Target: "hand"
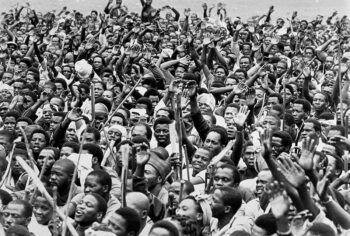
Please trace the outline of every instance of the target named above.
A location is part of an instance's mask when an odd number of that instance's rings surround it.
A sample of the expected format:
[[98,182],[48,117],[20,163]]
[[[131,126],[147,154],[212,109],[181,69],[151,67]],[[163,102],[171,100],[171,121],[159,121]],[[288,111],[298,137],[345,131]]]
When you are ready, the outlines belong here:
[[263,158],[269,158],[272,151],[271,141],[272,139],[272,133],[271,129],[268,124],[267,130],[266,128],[260,136],[261,143],[262,148],[262,152],[261,153]]
[[196,96],[197,92],[197,85],[195,81],[189,81],[187,85],[183,92],[183,97],[195,98],[194,97]]
[[191,10],[192,9],[188,8],[186,9],[185,7],[184,11],[184,15],[187,17],[189,17]]
[[334,17],[339,13],[336,11],[334,11],[332,15],[332,17]]
[[304,67],[303,71],[302,72],[305,78],[309,78],[311,75],[311,69],[308,67]]
[[81,119],[83,119],[82,114],[82,110],[79,108],[75,108],[73,109],[68,113],[67,118],[72,121],[77,121]]
[[67,11],[67,6],[64,6],[62,9],[62,11]]
[[150,160],[150,155],[149,150],[145,151],[141,151],[137,153],[136,154],[136,161],[137,165],[143,166],[147,164],[146,163]]
[[323,176],[317,183],[316,190],[318,195],[321,200],[322,201],[327,200],[328,195],[327,191],[330,183],[330,178],[329,180],[331,173],[329,172]]
[[252,106],[255,105],[255,99],[256,95],[255,90],[254,88],[249,88],[246,94],[246,103],[248,106]]
[[136,44],[131,47],[130,56],[132,58],[137,58],[135,57],[139,56],[141,50],[141,46],[137,44]]
[[241,94],[245,92],[246,90],[247,92],[247,86],[243,83],[239,83],[235,88],[233,91],[234,94]]
[[285,177],[286,181],[290,183],[293,187],[297,188],[306,183],[306,178],[304,170],[297,164],[292,162],[292,160],[285,158],[279,158],[279,162],[276,162],[278,167],[278,171]]
[[297,15],[297,11],[294,11],[292,15],[292,19],[296,17]]
[[179,63],[187,66],[190,64],[190,57],[189,56],[185,56],[185,57],[180,58]]
[[208,8],[207,4],[205,3],[203,3],[202,6],[203,10],[207,10]]
[[313,163],[314,157],[316,150],[317,144],[316,140],[309,137],[307,137],[307,138],[303,140],[302,145],[301,154],[300,158],[298,162],[301,167],[306,171],[312,170],[313,168]]
[[248,106],[241,106],[239,111],[236,116],[233,117],[233,119],[236,125],[240,127],[243,127],[245,123],[246,119],[250,112],[248,108]]
[[271,209],[274,216],[278,219],[284,216],[286,216],[289,210],[289,205],[290,205],[288,196],[284,186],[283,183],[277,182],[279,181],[273,181],[275,182],[266,185],[266,191],[269,197],[270,201]]
[[203,41],[203,45],[206,46],[207,46],[212,42],[210,38],[204,38]]
[[274,9],[274,6],[270,6],[269,11],[270,14],[273,13]]
[[45,90],[40,94],[40,98],[38,99],[42,102],[45,102],[49,100],[51,92],[47,89]]

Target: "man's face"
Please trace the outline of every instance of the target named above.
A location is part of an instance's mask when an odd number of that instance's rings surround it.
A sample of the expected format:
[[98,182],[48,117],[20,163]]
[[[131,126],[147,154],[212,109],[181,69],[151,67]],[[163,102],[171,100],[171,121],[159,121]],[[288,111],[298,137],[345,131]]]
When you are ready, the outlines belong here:
[[260,171],[258,174],[256,182],[256,194],[259,199],[262,195],[264,193],[266,184],[272,181],[273,178],[272,177],[271,172],[267,171]]
[[280,128],[278,124],[278,122],[274,116],[268,115],[267,115],[262,123],[262,127],[265,129],[266,129],[270,126],[271,129],[274,130],[279,130]]
[[238,109],[235,107],[227,107],[224,114],[224,118],[226,123],[227,123],[232,120],[233,120],[233,117],[238,113]]
[[154,188],[157,184],[161,182],[160,177],[158,172],[152,165],[146,164],[145,167],[145,172],[144,172],[148,188],[149,189],[150,189]]
[[213,194],[212,199],[211,206],[213,217],[220,219],[224,217],[225,215],[225,207],[222,200],[223,195],[221,191],[218,189],[216,189]]
[[163,117],[165,117],[169,118],[169,114],[170,116],[169,112],[163,109],[162,109],[158,110],[158,111],[156,115],[156,119]]
[[250,62],[248,58],[242,58],[239,63],[239,66],[240,68],[245,70],[248,71],[250,67]]
[[277,158],[284,150],[285,148],[282,142],[282,138],[278,137],[274,137],[273,135],[271,142],[272,153],[271,154],[273,158]]
[[154,135],[157,141],[160,146],[165,146],[170,143],[170,138],[169,125],[167,124],[159,124],[155,127],[154,134]]
[[327,106],[326,99],[324,95],[320,93],[316,93],[313,98],[313,105],[316,111],[322,111],[327,108]]
[[293,104],[292,113],[294,120],[296,124],[299,124],[303,121],[306,116],[306,114],[303,108],[303,105],[301,104]]
[[0,145],[4,146],[5,150],[6,150],[6,154],[8,154],[10,152],[12,145],[8,137],[3,135],[0,135]]
[[138,126],[135,126],[132,130],[131,136],[133,137],[137,136],[141,136],[142,137],[147,138],[147,131],[145,127],[140,125],[136,125]]
[[219,67],[216,71],[215,76],[216,76],[218,80],[222,80],[223,81],[225,77],[225,73],[224,69],[220,68]]
[[118,214],[112,214],[109,218],[107,223],[108,227],[112,232],[114,234],[120,236],[127,236],[128,234],[126,226],[127,222],[126,221],[123,217]]
[[208,151],[204,149],[199,148],[195,153],[192,160],[192,164],[193,170],[197,172],[198,173],[206,168],[209,161],[209,151]]
[[65,159],[69,157],[67,156],[69,156],[75,151],[70,147],[64,146],[66,147],[62,147],[61,150],[60,155],[60,159]]
[[119,125],[123,126],[123,120],[122,118],[118,116],[115,116],[111,118],[110,124],[111,126],[114,125]]
[[107,190],[104,186],[100,184],[98,177],[93,175],[88,175],[86,178],[84,185],[84,192],[85,194],[92,193],[96,193],[101,194],[107,191]]
[[219,133],[212,131],[210,132],[209,132],[204,142],[204,146],[212,151],[217,150],[222,148],[221,141],[221,137]]
[[30,221],[30,216],[29,218],[25,217],[25,210],[23,206],[21,204],[9,203],[5,208],[2,213],[3,223],[4,221],[3,226],[5,230],[5,231],[10,227],[16,225],[21,225],[27,227]]
[[227,187],[232,187],[235,185],[233,177],[233,173],[231,169],[227,168],[218,168],[215,173],[214,178],[214,182],[213,184],[215,188],[219,188],[224,186]]
[[267,106],[268,110],[271,110],[272,106],[277,105],[279,105],[280,104],[278,98],[279,97],[269,97],[267,102],[266,104],[266,108]]
[[149,96],[149,100],[150,98],[152,105],[153,110],[155,107],[159,102],[159,97],[157,96]]
[[94,86],[94,92],[95,98],[97,98],[102,97],[104,90],[104,89],[101,83],[95,83]]
[[12,86],[13,86],[14,90],[14,94],[17,95],[18,95],[21,90],[23,89],[24,85],[22,82],[14,82]]
[[315,133],[316,132],[314,126],[314,124],[310,122],[306,122],[305,121],[303,130],[301,134],[301,139],[305,139],[306,137],[311,135]]
[[[52,150],[46,149],[42,149],[44,150],[41,150],[38,157],[37,162],[39,168],[42,169],[44,166],[45,164],[45,169],[44,173],[48,173],[53,165],[55,161],[54,155],[54,151]],[[46,160],[46,165],[45,163]]]
[[51,219],[53,214],[53,210],[49,202],[43,197],[39,196],[35,198],[35,201],[33,205],[33,212],[36,219],[39,224],[43,225],[47,225],[48,223]]
[[85,142],[87,143],[91,143],[98,144],[96,139],[94,133],[87,133],[83,134],[85,135]]
[[64,90],[63,85],[60,83],[55,83],[56,87],[56,90],[55,94],[56,96],[60,96]]
[[31,149],[32,149],[34,153],[38,153],[46,146],[46,142],[45,135],[41,133],[34,133],[31,140],[30,139],[30,143]]
[[95,121],[95,127],[96,129],[100,129],[105,122],[107,121],[108,117],[109,116],[105,113],[101,112],[101,114],[99,111],[97,114],[96,112]]
[[276,73],[278,77],[282,75],[287,71],[287,67],[285,63],[281,62],[278,62],[276,68]]
[[195,201],[192,199],[184,199],[179,205],[179,206],[176,211],[176,213],[177,215],[190,217],[192,219],[197,221],[198,220],[198,216],[197,207]]
[[326,60],[324,64],[325,68],[325,69],[330,70],[334,63],[334,58],[329,56],[327,58],[326,56]]
[[49,181],[51,186],[57,186],[58,190],[67,188],[68,185],[69,187],[71,180],[71,176],[68,175],[65,169],[65,167],[59,164],[54,164],[51,169],[50,177]]
[[245,163],[249,169],[254,169],[254,166],[256,158],[258,153],[255,147],[253,145],[251,146],[247,146],[245,151],[244,154],[243,159]]
[[7,116],[4,120],[4,126],[3,126],[5,130],[7,130],[11,132],[13,132],[15,129],[16,122],[16,118],[11,116]]
[[96,199],[91,195],[85,195],[85,196],[78,204],[75,213],[74,221],[75,220],[78,224],[85,225],[91,224],[95,221],[97,221],[99,213],[98,210],[98,203]]
[[54,132],[56,129],[60,124],[63,120],[63,117],[59,116],[52,116],[50,123],[50,132]]

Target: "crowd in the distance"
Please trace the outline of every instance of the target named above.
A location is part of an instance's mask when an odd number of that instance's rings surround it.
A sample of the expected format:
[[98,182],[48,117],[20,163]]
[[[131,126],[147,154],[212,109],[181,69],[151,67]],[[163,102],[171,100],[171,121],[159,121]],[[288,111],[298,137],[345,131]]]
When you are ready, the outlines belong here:
[[349,126],[350,108],[350,20],[335,13],[328,17],[317,16],[312,20],[299,19],[296,10],[292,15],[272,21],[273,5],[264,15],[254,16],[245,21],[230,15],[224,4],[204,5],[196,12],[165,6],[159,9],[152,6],[152,0],[141,0],[142,8],[138,13],[130,12],[121,0],[109,0],[102,12],[93,11],[87,16],[64,7],[60,12],[52,11],[44,14],[36,11],[27,3],[1,13],[0,41],[0,235],[13,236],[58,236],[107,235],[130,236],[263,236],[267,235],[320,236],[346,235],[350,234],[350,154]]

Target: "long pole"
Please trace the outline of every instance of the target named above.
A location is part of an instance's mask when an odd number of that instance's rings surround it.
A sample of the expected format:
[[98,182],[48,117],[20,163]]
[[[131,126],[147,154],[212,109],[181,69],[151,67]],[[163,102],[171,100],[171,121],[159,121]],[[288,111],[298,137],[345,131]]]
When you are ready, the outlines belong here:
[[[81,142],[80,146],[77,163],[74,170],[72,178],[69,192],[67,200],[67,203],[71,203],[70,202],[72,198],[73,190],[78,171],[78,168],[81,156],[84,143],[85,143],[86,136],[84,133],[82,143]],[[68,214],[68,210],[65,215],[65,216],[62,228],[62,235],[65,236],[66,234],[67,224]]]

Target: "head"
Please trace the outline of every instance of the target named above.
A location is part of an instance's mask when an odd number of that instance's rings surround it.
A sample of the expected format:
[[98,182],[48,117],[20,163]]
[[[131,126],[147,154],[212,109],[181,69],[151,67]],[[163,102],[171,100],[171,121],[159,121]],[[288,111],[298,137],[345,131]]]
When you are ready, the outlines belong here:
[[6,232],[8,228],[15,225],[20,225],[26,227],[27,227],[31,220],[31,218],[33,210],[32,205],[29,204],[29,202],[22,200],[19,199],[11,201],[2,211],[3,225],[4,229]]
[[213,217],[218,218],[219,220],[226,216],[233,216],[241,206],[242,204],[242,197],[239,191],[236,189],[229,187],[221,187],[216,189],[215,188],[214,194],[213,192],[211,207],[213,215]]
[[83,198],[78,204],[75,211],[74,220],[78,225],[86,227],[91,225],[95,222],[101,222],[107,210],[107,204],[105,200],[99,195],[95,193],[88,193],[90,194],[86,194]]
[[273,158],[276,158],[283,152],[289,153],[289,151],[293,142],[293,140],[291,136],[285,131],[277,131],[272,134],[271,146],[272,152],[271,154]]
[[154,123],[154,135],[158,143],[158,146],[165,147],[170,143],[170,131],[169,126],[171,122],[172,121],[168,118],[158,118]]
[[206,149],[207,148],[213,152],[217,152],[222,150],[222,148],[226,145],[228,141],[228,137],[227,132],[223,127],[219,126],[215,126],[211,127],[204,141],[203,145]]
[[307,100],[303,99],[299,99],[295,101],[294,102],[292,110],[292,114],[294,118],[295,123],[298,125],[299,125],[309,116],[311,109],[311,105]]
[[127,207],[122,207],[124,208],[119,208],[116,212],[111,215],[108,220],[108,228],[111,229],[114,234],[120,236],[137,236],[141,228],[141,221],[139,215],[134,209]]
[[66,159],[62,159],[55,162],[51,168],[50,177],[49,181],[51,186],[57,186],[58,192],[64,192],[68,190],[71,183],[72,178],[75,167],[75,164],[70,160]]
[[239,185],[241,178],[237,168],[232,165],[228,164],[224,164],[217,167],[214,174],[213,183],[214,188],[227,187],[232,187],[230,188],[236,187]]

